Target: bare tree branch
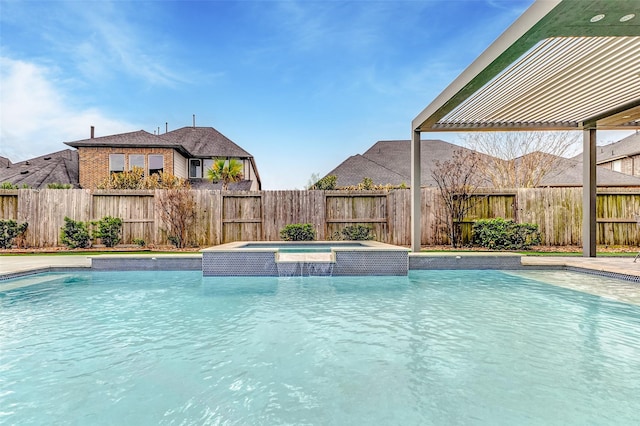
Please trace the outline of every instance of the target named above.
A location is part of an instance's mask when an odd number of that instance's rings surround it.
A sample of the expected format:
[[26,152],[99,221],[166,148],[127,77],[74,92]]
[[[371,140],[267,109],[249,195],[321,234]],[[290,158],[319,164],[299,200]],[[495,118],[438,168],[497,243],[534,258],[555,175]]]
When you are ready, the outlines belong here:
[[460,149],[454,151],[451,159],[441,162],[436,160],[432,175],[440,191],[448,215],[446,223],[452,246],[457,247],[462,245],[461,223],[467,212],[476,204],[474,195],[480,182],[478,174],[481,158],[476,152]]
[[489,155],[489,157],[481,156],[481,160],[479,165],[480,173],[484,176],[497,188],[511,188],[534,187],[539,186],[544,178],[560,171],[557,166],[560,158],[572,154],[578,143],[580,136],[579,132],[568,132],[476,132],[468,134],[464,138],[466,145],[470,148]]

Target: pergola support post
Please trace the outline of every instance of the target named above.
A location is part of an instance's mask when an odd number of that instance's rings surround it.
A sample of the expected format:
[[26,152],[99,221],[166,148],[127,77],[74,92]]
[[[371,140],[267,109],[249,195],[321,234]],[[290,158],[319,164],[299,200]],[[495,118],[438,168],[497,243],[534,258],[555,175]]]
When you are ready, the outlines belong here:
[[411,250],[418,253],[421,249],[421,207],[422,203],[421,198],[421,134],[419,130],[412,131],[411,148]]
[[583,131],[583,231],[582,236],[583,242],[583,257],[596,257],[596,191],[597,186],[596,181],[596,128],[590,128]]

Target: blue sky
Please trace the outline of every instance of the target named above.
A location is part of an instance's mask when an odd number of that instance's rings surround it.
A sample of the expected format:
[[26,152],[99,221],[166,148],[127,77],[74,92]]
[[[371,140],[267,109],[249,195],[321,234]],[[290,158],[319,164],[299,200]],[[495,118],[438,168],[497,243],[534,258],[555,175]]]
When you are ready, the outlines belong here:
[[[166,122],[170,130],[191,125],[195,113],[197,125],[214,127],[256,157],[264,189],[303,189],[313,173],[324,175],[349,156],[362,153],[378,140],[410,138],[410,121],[456,77],[534,1],[530,0],[322,1],[37,1],[0,0],[0,154],[15,162],[68,148],[63,142],[87,138],[92,124],[98,136],[140,130],[164,132]],[[454,143],[455,135],[437,135]]]

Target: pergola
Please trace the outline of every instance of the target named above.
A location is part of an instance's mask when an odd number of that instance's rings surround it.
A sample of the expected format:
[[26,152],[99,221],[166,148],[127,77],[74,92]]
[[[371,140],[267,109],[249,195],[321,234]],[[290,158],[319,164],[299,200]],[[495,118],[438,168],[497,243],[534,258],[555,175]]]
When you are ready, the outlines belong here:
[[412,194],[412,251],[419,251],[421,246],[420,138],[422,132],[583,130],[583,256],[596,256],[596,130],[640,129],[640,0],[538,0],[521,16],[430,104],[412,122],[411,160],[412,164],[411,190]]

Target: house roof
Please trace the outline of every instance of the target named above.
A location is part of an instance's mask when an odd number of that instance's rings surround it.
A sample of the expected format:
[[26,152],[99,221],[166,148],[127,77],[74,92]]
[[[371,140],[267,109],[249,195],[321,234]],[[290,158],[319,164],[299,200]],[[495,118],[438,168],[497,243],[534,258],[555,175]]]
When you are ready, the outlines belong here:
[[7,167],[12,164],[10,160],[8,158],[1,156],[0,157],[0,168],[3,167]]
[[362,155],[358,154],[348,158],[334,169],[327,174],[337,176],[337,186],[341,187],[357,185],[362,182],[364,177],[368,177],[376,184],[385,184],[395,185],[406,184],[410,181],[408,177],[390,169]]
[[0,182],[9,182],[19,186],[26,185],[32,188],[37,189],[46,188],[48,183],[70,184],[77,188],[78,182],[78,154],[76,150],[67,149],[64,150],[12,164],[6,165],[0,168]]
[[150,147],[159,147],[175,149],[188,156],[188,153],[182,146],[160,136],[151,134],[143,130],[87,139],[69,142],[64,142],[65,144],[75,148],[84,147],[121,147],[125,148]]
[[161,135],[154,135],[143,130],[132,132],[67,142],[65,144],[76,148],[81,147],[126,147],[130,148],[145,147],[160,147],[176,149],[185,156],[199,158],[225,157],[248,158],[253,156],[212,127],[184,127]]
[[226,157],[247,158],[253,156],[212,127],[184,127],[161,135],[162,138],[184,147],[188,151],[192,157]]
[[[583,166],[581,159],[570,159],[559,157],[554,165],[554,169],[544,176],[538,187],[581,187],[583,184],[582,180]],[[598,167],[596,175],[596,185],[602,187],[640,187],[640,177],[630,175],[613,171],[604,167]]]
[[457,78],[412,121],[412,128],[416,131],[536,130],[607,129],[640,128],[640,79],[637,74],[640,67],[640,17],[638,0],[538,0],[493,43]]
[[[350,157],[326,175],[337,175],[337,186],[347,186],[356,185],[362,181],[364,177],[371,178],[374,184],[384,185],[388,184],[392,185],[411,184],[410,140],[392,140],[377,142],[363,154]],[[452,158],[454,151],[459,150],[471,152],[468,148],[463,147],[440,140],[421,140],[421,151],[429,154],[421,157],[421,186],[435,186],[436,183],[432,176],[432,172],[436,167],[436,162]]]
[[596,160],[598,164],[640,154],[640,133],[636,133],[617,142],[606,145],[596,147]]

